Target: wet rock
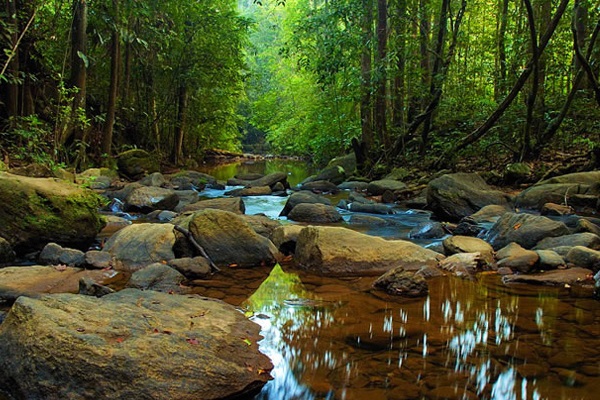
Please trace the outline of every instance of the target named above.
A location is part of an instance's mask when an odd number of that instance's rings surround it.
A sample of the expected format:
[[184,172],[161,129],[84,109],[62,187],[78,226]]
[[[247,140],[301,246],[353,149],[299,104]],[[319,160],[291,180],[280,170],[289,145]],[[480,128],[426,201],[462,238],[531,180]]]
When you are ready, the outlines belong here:
[[[75,179],[76,183],[88,186],[92,189],[105,189],[110,187],[111,183],[119,178],[117,171],[107,168],[90,168],[76,175]],[[68,179],[72,182],[74,180]]]
[[578,218],[574,227],[574,231],[578,233],[582,233],[587,232],[592,233],[598,236],[600,236],[600,226],[597,224],[592,222],[585,218]]
[[272,236],[272,241],[282,254],[286,255],[293,254],[295,251],[297,239],[300,232],[305,227],[298,225],[283,225],[276,228],[273,232]]
[[538,265],[538,269],[543,270],[551,270],[559,268],[565,266],[565,262],[562,256],[554,251],[550,250],[535,250],[539,257]]
[[336,184],[325,180],[317,180],[305,183],[300,186],[300,190],[308,190],[314,193],[332,193],[334,194],[339,192],[339,189]]
[[68,182],[50,178],[31,178],[0,172],[0,236],[7,240],[16,253],[40,249],[48,243],[52,242],[77,248],[85,248],[91,244],[104,225],[104,221],[97,211],[103,203],[101,198],[91,191],[82,189]]
[[498,267],[506,267],[510,268],[514,271],[518,271],[522,273],[527,273],[533,271],[539,260],[539,255],[534,251],[525,249],[518,244],[513,242],[499,250],[496,254],[498,261]]
[[267,186],[272,187],[278,182],[282,183],[285,188],[289,188],[289,184],[287,181],[287,173],[283,172],[274,172],[256,180],[249,182],[247,186],[252,187],[263,186]]
[[214,263],[218,266],[224,266],[235,265],[241,267],[252,267],[262,265],[272,265],[276,263],[277,249],[270,240],[258,234],[238,215],[225,211],[213,209],[208,209],[194,213],[189,224],[189,230],[197,242],[202,246]]
[[0,388],[16,398],[61,399],[137,398],[176,399],[220,399],[237,397],[250,398],[269,378],[268,372],[272,367],[270,360],[258,351],[259,327],[247,319],[233,307],[220,301],[199,297],[171,295],[157,292],[127,289],[101,298],[77,295],[52,295],[37,299],[22,297],[16,302],[0,329]]
[[173,211],[165,210],[156,210],[146,215],[147,220],[155,220],[159,222],[167,222],[171,221],[179,215],[179,214]]
[[325,274],[338,275],[358,275],[381,274],[395,267],[402,266],[406,267],[416,264],[435,264],[442,255],[409,242],[401,240],[388,240],[359,233],[346,228],[336,227],[323,227],[309,226],[302,230],[298,236],[295,257],[297,263],[301,268]]
[[343,220],[341,215],[335,207],[322,204],[316,204],[302,203],[295,206],[288,214],[288,219],[299,222],[318,223],[330,223],[339,222]]
[[0,264],[4,263],[8,263],[14,260],[16,256],[16,255],[8,241],[2,237],[0,237]]
[[135,224],[122,229],[113,235],[106,243],[102,251],[109,253],[114,261],[114,266],[115,270],[133,272],[155,262],[168,261],[175,258],[173,250],[176,239],[173,225],[169,224],[157,224],[144,223],[140,224]]
[[169,265],[190,280],[199,279],[205,279],[211,275],[211,268],[209,262],[206,258],[202,257],[188,257],[184,258],[180,258],[169,261]]
[[562,236],[546,238],[537,243],[534,249],[537,250],[552,249],[561,246],[582,246],[594,249],[600,249],[600,237],[591,233],[575,233],[577,234],[564,235]]
[[281,210],[280,216],[288,216],[289,212],[296,206],[303,203],[314,204],[320,204],[331,205],[330,200],[322,196],[313,193],[309,191],[300,191],[292,194],[288,199],[282,211]]
[[217,183],[216,178],[208,174],[190,170],[184,170],[186,171],[181,171],[171,177],[171,183],[178,182],[189,182],[192,188],[197,189],[201,189],[209,185],[213,185]]
[[465,236],[451,236],[442,241],[446,255],[450,255],[458,253],[480,253],[481,259],[485,261],[488,264],[492,264],[494,260],[493,249],[489,244],[481,239]]
[[43,264],[52,265],[56,265],[61,264],[69,266],[80,267],[85,264],[85,253],[80,250],[65,248],[55,243],[48,243],[41,252],[39,256],[39,262]]
[[367,192],[374,196],[381,195],[388,190],[393,192],[397,190],[401,190],[406,189],[406,185],[402,182],[395,180],[384,179],[384,180],[371,181],[367,187]]
[[335,185],[340,184],[345,181],[347,177],[349,177],[353,170],[348,171],[341,165],[330,165],[325,168],[317,173],[315,177],[315,181],[328,181]]
[[581,246],[574,246],[568,253],[565,258],[566,261],[576,266],[590,269],[594,272],[598,272],[600,269],[600,251],[598,251]]
[[383,218],[373,216],[369,215],[361,215],[355,214],[351,215],[348,222],[355,225],[376,226],[384,226],[389,225],[389,221]]
[[109,294],[116,292],[109,287],[99,284],[92,279],[88,277],[82,277],[79,281],[79,288],[78,293],[82,295],[98,297],[102,297]]
[[225,195],[230,196],[236,197],[257,196],[262,196],[271,195],[273,190],[268,186],[254,186],[251,187],[235,189],[225,192]]
[[202,200],[200,201],[186,206],[180,211],[183,212],[196,211],[210,209],[217,209],[232,212],[238,214],[245,214],[245,204],[241,198],[217,198],[215,199]]
[[504,283],[524,283],[538,285],[547,285],[564,286],[565,284],[572,285],[580,284],[584,282],[588,281],[591,270],[583,268],[576,267],[566,269],[547,271],[542,273],[532,274],[504,275],[502,279]]
[[70,267],[34,266],[27,266],[25,267],[8,267],[0,269],[0,300],[12,302],[22,295],[31,296],[48,293],[77,293],[79,288],[79,279],[86,277],[102,283],[112,278],[113,273],[109,271],[91,271]]
[[140,185],[147,186],[160,187],[164,185],[165,185],[166,181],[165,177],[159,172],[155,172],[151,174],[146,176],[140,180],[139,181]]
[[442,224],[438,222],[431,221],[427,222],[421,223],[412,229],[409,233],[409,237],[415,239],[431,239],[440,238],[446,235],[445,229]]
[[499,220],[495,223],[487,234],[485,238],[492,246],[495,249],[499,249],[507,245],[512,242],[515,242],[527,249],[533,248],[538,242],[547,237],[554,237],[566,235],[570,233],[566,225],[561,222],[554,221],[546,217],[527,214],[517,214],[509,212],[502,215]]
[[110,237],[116,232],[125,227],[132,225],[132,221],[125,218],[113,215],[105,215],[106,224],[99,234],[103,237]]
[[127,283],[127,287],[144,290],[151,290],[160,292],[182,294],[189,293],[189,288],[181,285],[187,279],[183,274],[168,265],[161,263],[153,263],[133,273]]
[[125,203],[125,209],[128,211],[140,211],[144,213],[148,213],[155,210],[174,210],[179,202],[179,198],[177,194],[174,190],[148,186],[143,186],[133,190],[127,197]]
[[366,191],[366,190],[368,186],[368,182],[354,181],[348,181],[337,185],[340,190],[349,190],[362,191]]
[[363,194],[359,193],[350,193],[348,196],[348,201],[353,204],[355,203],[368,204],[377,204],[377,202],[373,200],[366,198]]
[[348,205],[348,210],[354,212],[358,212],[383,215],[394,214],[393,208],[383,204],[369,204],[354,202]]
[[509,203],[510,197],[504,193],[494,190],[486,184],[484,180],[478,175],[474,173],[458,173],[444,175],[431,181],[428,186],[427,195],[428,208],[439,218],[451,221],[457,221],[476,212],[485,206],[492,204],[505,206]]
[[507,205],[496,205],[488,205],[482,208],[478,211],[470,216],[471,219],[477,223],[495,223],[502,215],[508,211],[510,211],[510,207]]
[[242,217],[247,224],[258,234],[268,239],[271,239],[272,234],[275,229],[280,226],[279,221],[271,219],[265,215],[258,214],[256,215],[243,215]]
[[131,149],[133,150],[125,151],[117,156],[117,164],[119,173],[124,176],[131,179],[137,180],[150,173],[159,171],[159,158],[143,150],[139,149]]
[[478,270],[478,266],[481,262],[481,254],[477,252],[475,253],[460,253],[454,254],[440,261],[439,266],[442,270],[450,272],[458,277],[465,278],[473,278]]
[[570,215],[574,213],[574,211],[572,207],[559,204],[551,203],[545,203],[541,209],[541,215],[548,216],[561,216]]
[[485,229],[470,217],[466,217],[462,219],[454,229],[453,234],[455,235],[475,237],[479,236]]
[[401,266],[387,272],[376,280],[373,284],[374,287],[384,290],[388,294],[406,297],[422,297],[427,295],[429,290],[428,285],[425,279],[422,275],[417,274],[413,271],[406,271]]

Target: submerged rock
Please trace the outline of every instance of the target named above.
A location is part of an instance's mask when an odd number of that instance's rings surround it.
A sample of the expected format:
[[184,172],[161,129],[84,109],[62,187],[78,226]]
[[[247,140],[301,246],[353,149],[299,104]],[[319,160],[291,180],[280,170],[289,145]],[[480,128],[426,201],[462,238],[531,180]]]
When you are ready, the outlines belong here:
[[387,272],[376,280],[373,285],[374,287],[382,289],[388,294],[406,297],[422,297],[427,295],[429,290],[428,285],[424,277],[414,271],[406,271],[401,266]]
[[182,296],[130,289],[99,298],[70,294],[50,295],[37,299],[22,297],[16,302],[0,329],[0,388],[16,398],[43,399],[128,399],[202,399],[207,400],[249,396],[259,390],[269,378],[268,371],[273,367],[267,357],[258,352],[259,326],[247,319],[233,307],[217,300],[193,296]]

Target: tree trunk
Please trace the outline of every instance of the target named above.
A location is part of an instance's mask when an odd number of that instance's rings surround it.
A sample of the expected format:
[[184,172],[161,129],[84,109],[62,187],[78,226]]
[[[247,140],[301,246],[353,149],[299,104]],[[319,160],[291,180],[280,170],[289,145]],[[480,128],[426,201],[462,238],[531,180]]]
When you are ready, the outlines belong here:
[[101,152],[108,157],[110,157],[113,137],[113,131],[115,120],[116,109],[118,97],[118,88],[119,68],[121,60],[120,51],[120,42],[119,27],[117,22],[119,15],[119,0],[113,0],[114,21],[115,25],[112,35],[111,54],[111,67],[110,84],[106,118],[101,147]]
[[387,0],[377,0],[377,48],[375,64],[377,69],[375,95],[375,129],[377,137],[385,149],[389,148],[389,141],[387,135],[386,89],[387,83],[386,65],[387,47]]
[[15,51],[7,66],[8,78],[6,97],[5,103],[8,117],[16,117],[20,115],[19,110],[19,86],[17,82],[19,75],[20,66],[19,59],[19,50],[17,45],[19,36],[20,29],[17,16],[17,9],[16,0],[6,0],[6,12],[8,16],[7,20],[8,24],[11,28],[9,35],[10,39],[9,44],[11,49],[15,49]]
[[178,91],[178,109],[177,122],[175,128],[175,145],[173,151],[173,155],[172,160],[174,164],[179,165],[183,158],[183,146],[185,130],[185,121],[187,110],[187,86],[183,82]]
[[[362,29],[363,41],[361,57],[361,94],[360,109],[362,146],[354,146],[354,151],[362,154],[356,153],[357,161],[364,161],[368,159],[368,154],[373,147],[373,119],[371,103],[371,80],[372,56],[371,45],[373,36],[372,31],[373,9],[371,0],[363,0],[364,13],[362,19]],[[364,170],[364,165],[359,162],[359,171]]]
[[405,81],[406,60],[405,53],[406,49],[405,28],[407,21],[407,7],[406,0],[397,0],[395,16],[393,20],[393,28],[398,41],[396,50],[397,52],[396,71],[393,84],[392,109],[392,125],[395,132],[401,139],[403,136],[404,119]]
[[533,62],[533,77],[531,83],[531,89],[526,102],[527,110],[525,126],[523,132],[523,136],[519,161],[522,161],[529,158],[531,154],[531,131],[533,127],[534,109],[539,86],[539,54],[537,42],[537,34],[535,20],[532,6],[530,0],[523,0],[526,9],[530,35],[531,55]]
[[428,0],[419,0],[418,6],[419,48],[420,71],[421,79],[421,85],[411,97],[411,104],[409,107],[408,122],[412,123],[418,112],[423,109],[425,105],[424,96],[426,90],[429,86],[430,80],[430,66],[429,43],[429,36],[431,27]]
[[74,134],[76,140],[84,140],[84,133],[83,129],[77,121],[77,117],[80,109],[85,110],[86,106],[87,55],[87,36],[86,32],[87,28],[87,0],[73,0],[73,21],[71,35],[71,71],[69,85],[72,88],[78,88],[77,93],[73,94],[72,111],[71,116],[65,136],[61,139],[61,144],[65,144]]
[[494,97],[497,102],[501,97],[505,95],[506,88],[507,70],[506,48],[505,41],[506,32],[507,28],[509,0],[500,0],[499,5],[500,11],[498,15],[497,44],[496,78],[494,86]]

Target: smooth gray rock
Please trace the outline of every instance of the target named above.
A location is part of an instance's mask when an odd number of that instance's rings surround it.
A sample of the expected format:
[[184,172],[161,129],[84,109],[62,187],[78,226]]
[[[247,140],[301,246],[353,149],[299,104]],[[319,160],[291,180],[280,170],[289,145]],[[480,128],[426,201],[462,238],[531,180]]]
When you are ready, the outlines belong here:
[[550,250],[535,250],[539,257],[538,265],[538,269],[543,270],[551,270],[556,269],[560,267],[565,266],[565,262],[562,256],[554,251]]
[[406,189],[407,185],[402,182],[395,180],[385,179],[383,180],[371,181],[367,187],[367,192],[374,196],[381,195],[388,190],[392,192],[397,190],[401,190]]
[[485,240],[492,245],[493,248],[497,250],[507,245],[512,242],[516,242],[526,249],[531,249],[540,241],[545,238],[561,236],[569,234],[570,232],[567,226],[561,222],[554,221],[546,217],[527,214],[518,214],[509,212],[502,215],[499,220],[495,223],[487,234]]
[[39,262],[43,264],[54,265],[62,264],[67,266],[80,267],[85,264],[85,253],[80,250],[65,248],[55,243],[48,243],[42,250],[39,256]]
[[125,210],[130,211],[140,211],[144,213],[148,213],[155,210],[174,210],[179,202],[179,198],[177,194],[174,190],[150,186],[143,186],[133,190],[127,197],[125,201]]
[[210,209],[217,209],[232,212],[238,214],[245,214],[245,204],[243,200],[238,197],[233,198],[219,198],[203,200],[184,206],[181,211],[182,212],[196,211]]
[[143,290],[151,290],[173,294],[173,293],[184,294],[189,292],[189,288],[181,285],[187,279],[183,274],[168,265],[160,263],[154,263],[134,272],[127,284],[128,287]]
[[341,215],[335,207],[322,204],[301,203],[295,206],[288,214],[288,219],[299,222],[316,223],[330,223],[339,222],[343,220]]
[[409,237],[415,239],[430,239],[441,238],[447,234],[444,229],[443,225],[438,222],[432,221],[422,223],[411,229],[409,233]]
[[205,279],[211,275],[211,268],[209,262],[206,258],[198,256],[200,257],[192,257],[180,258],[169,261],[169,265],[190,280],[199,279]]
[[298,192],[294,192],[288,199],[283,209],[280,214],[280,216],[288,216],[289,212],[297,205],[302,203],[331,205],[330,200],[320,195],[313,193],[310,191],[300,191]]
[[600,251],[598,251],[581,246],[574,246],[568,253],[565,258],[567,262],[579,267],[590,269],[595,273],[600,270]]
[[582,246],[594,249],[600,249],[600,237],[592,233],[575,233],[577,234],[564,235],[562,236],[546,238],[537,243],[533,250],[552,249],[561,246]]
[[517,271],[523,273],[528,273],[533,271],[538,263],[540,257],[537,252],[525,249],[518,244],[513,242],[499,250],[496,254],[498,260],[497,264],[499,268],[503,267],[507,267],[514,271]]

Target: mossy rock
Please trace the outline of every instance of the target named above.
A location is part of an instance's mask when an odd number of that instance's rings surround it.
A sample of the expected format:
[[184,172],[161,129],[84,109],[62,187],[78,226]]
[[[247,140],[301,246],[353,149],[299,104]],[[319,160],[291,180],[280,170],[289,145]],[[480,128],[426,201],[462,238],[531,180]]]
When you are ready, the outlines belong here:
[[139,149],[132,149],[119,154],[117,158],[118,172],[128,178],[136,180],[141,178],[149,173],[158,172],[160,168],[158,158],[143,150]]
[[53,242],[70,247],[84,247],[90,244],[104,225],[104,220],[97,211],[103,202],[102,198],[91,191],[82,189],[71,183],[53,178],[33,178],[20,176],[1,172],[0,177],[0,202],[4,205],[0,209],[0,236],[4,237],[13,247],[18,254],[31,250],[40,249],[48,242]]

